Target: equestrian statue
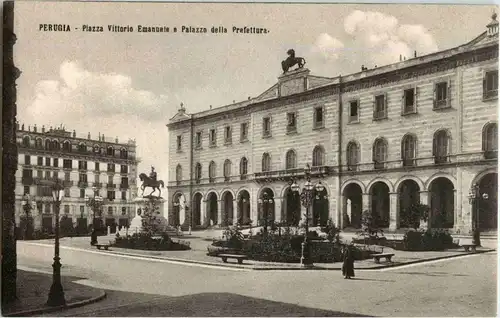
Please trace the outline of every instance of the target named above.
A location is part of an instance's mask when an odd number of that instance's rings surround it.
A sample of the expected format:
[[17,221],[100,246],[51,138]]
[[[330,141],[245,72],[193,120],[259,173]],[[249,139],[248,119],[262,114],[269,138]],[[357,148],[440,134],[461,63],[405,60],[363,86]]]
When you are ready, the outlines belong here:
[[161,180],[157,180],[157,174],[154,167],[152,165],[150,174],[148,177],[145,173],[141,173],[139,176],[140,180],[143,182],[141,186],[142,194],[144,197],[144,188],[149,187],[153,188],[153,191],[147,196],[151,196],[158,188],[159,193],[158,197],[161,197],[161,192],[160,185],[162,189],[163,187],[164,189],[164,182]]
[[303,68],[306,62],[304,58],[300,57],[295,57],[295,52],[293,49],[289,49],[287,52],[288,56],[289,55],[287,59],[282,61],[282,64],[283,74],[289,71],[289,69],[295,65],[299,65],[297,69]]

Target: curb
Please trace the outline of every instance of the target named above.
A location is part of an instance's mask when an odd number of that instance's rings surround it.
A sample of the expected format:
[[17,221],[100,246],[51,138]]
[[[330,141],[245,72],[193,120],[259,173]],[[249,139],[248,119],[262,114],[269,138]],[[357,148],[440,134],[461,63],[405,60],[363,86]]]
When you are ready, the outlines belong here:
[[[306,267],[272,266],[266,267],[263,266],[259,267],[249,267],[253,265],[245,266],[210,262],[190,260],[174,258],[153,256],[131,253],[115,251],[111,254],[125,255],[126,256],[142,257],[161,260],[172,261],[191,264],[209,265],[210,266],[234,268],[260,271],[279,270],[318,270],[341,271],[341,268],[329,268],[320,266]],[[477,251],[474,253],[468,253],[445,256],[442,256],[405,262],[403,263],[387,263],[387,265],[379,265],[371,267],[356,269],[361,271],[370,270],[377,270],[381,269],[399,267],[407,265],[427,262],[444,259],[455,258],[491,252],[495,251],[495,249],[489,249],[487,250]]]
[[89,299],[71,303],[65,305],[52,307],[46,307],[32,310],[20,311],[8,314],[4,314],[5,317],[35,316],[40,314],[52,312],[61,310],[74,308],[79,307],[97,302],[103,299],[107,296],[106,292],[101,291],[100,295]]

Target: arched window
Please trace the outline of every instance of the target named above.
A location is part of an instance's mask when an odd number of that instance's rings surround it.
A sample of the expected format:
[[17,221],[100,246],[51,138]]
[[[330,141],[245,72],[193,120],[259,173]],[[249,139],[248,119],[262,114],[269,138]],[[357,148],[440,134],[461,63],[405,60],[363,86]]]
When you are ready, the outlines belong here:
[[417,140],[416,136],[415,136],[411,134],[408,134],[403,137],[401,145],[401,153],[403,162],[403,166],[413,166],[417,163],[415,161],[416,155],[416,150]]
[[448,161],[449,151],[449,145],[450,139],[449,134],[447,130],[442,129],[435,132],[433,139],[433,154],[435,161],[435,163],[444,163]]
[[498,132],[497,123],[489,123],[483,128],[482,139],[482,151],[485,152],[485,158],[488,159],[497,157],[498,145]]
[[51,141],[47,139],[45,141],[45,150],[50,150],[51,148]]
[[[58,151],[60,150],[60,146],[58,141],[57,140],[53,140],[51,143],[51,148],[52,150],[56,150]],[[71,146],[68,141],[69,149],[68,151],[71,151]]]
[[385,163],[387,160],[387,143],[385,139],[383,138],[377,138],[374,143],[373,148],[373,156],[374,168],[377,169],[381,169],[385,168]]
[[176,178],[177,184],[181,184],[180,183],[182,179],[182,168],[180,164],[178,164],[176,168]]
[[246,178],[246,176],[248,172],[248,159],[247,161],[246,157],[242,157],[240,161],[240,174],[241,180],[247,179]]
[[209,165],[209,182],[215,182],[216,174],[216,163],[213,161],[211,161]]
[[226,159],[224,163],[224,175],[225,181],[229,181],[231,174],[232,165],[230,160],[228,159]]
[[99,145],[94,145],[93,150],[94,153],[96,154],[100,154],[100,149]]
[[30,137],[28,136],[24,136],[26,137],[23,137],[22,143],[24,147],[29,147],[30,145]]
[[108,147],[107,149],[107,153],[105,153],[109,156],[114,156],[114,149],[112,147]]
[[69,141],[64,141],[63,144],[63,150],[69,152],[71,152],[71,145]]
[[352,141],[348,143],[347,148],[347,163],[348,171],[355,171],[357,170],[357,166],[359,163],[359,150],[358,146],[356,142]]
[[41,138],[37,138],[35,142],[35,144],[36,148],[43,149],[43,143]]
[[202,167],[200,163],[197,163],[195,167],[195,179],[196,183],[200,183],[200,180],[202,176]]
[[125,148],[121,148],[120,151],[120,158],[125,159],[129,158],[128,157],[128,153],[126,149]]
[[324,164],[324,156],[325,156],[323,147],[321,146],[316,146],[313,151],[313,155],[312,166],[323,166]]
[[271,158],[269,154],[268,153],[264,153],[262,157],[262,172],[267,172],[271,171]]
[[78,151],[84,153],[87,151],[87,147],[82,143],[79,143],[78,146]]
[[296,158],[296,154],[294,150],[289,150],[286,154],[286,169],[295,169],[297,165]]

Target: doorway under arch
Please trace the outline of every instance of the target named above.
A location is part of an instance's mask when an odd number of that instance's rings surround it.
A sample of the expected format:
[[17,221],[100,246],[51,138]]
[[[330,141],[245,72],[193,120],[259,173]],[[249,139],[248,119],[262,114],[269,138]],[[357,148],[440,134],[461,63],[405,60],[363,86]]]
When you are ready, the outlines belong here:
[[390,190],[386,183],[379,181],[374,183],[371,187],[370,191],[371,197],[371,212],[374,224],[379,228],[388,228],[390,220],[390,199],[389,194]]
[[226,192],[222,194],[222,217],[222,226],[228,226],[233,224],[234,213],[233,208],[233,203],[234,199],[233,195],[230,191],[226,191]]
[[263,225],[265,224],[264,219],[264,217],[267,217],[267,224],[270,225],[275,221],[275,210],[274,193],[270,188],[266,188],[261,191],[260,198],[262,200],[264,199],[264,195],[266,192],[267,196],[267,200],[272,199],[272,204],[271,202],[268,206],[267,216],[264,210],[264,203],[260,203],[258,207],[258,224],[262,226]]
[[[478,209],[479,215],[479,219],[478,221],[480,230],[497,230],[498,208],[498,173],[490,173],[481,178],[482,179],[478,182],[479,190],[479,197],[477,203],[479,205]],[[485,199],[485,193],[488,196]]]
[[344,205],[343,209],[344,227],[361,228],[362,206],[362,189],[357,183],[351,183],[345,187],[343,193]]
[[399,187],[398,191],[399,205],[400,227],[405,228],[419,226],[415,224],[410,224],[409,215],[410,217],[409,210],[413,205],[420,203],[420,187],[414,180],[408,179],[402,182]]
[[209,224],[210,226],[218,224],[218,202],[216,193],[212,192],[208,194],[206,203],[207,205],[208,216]]
[[301,205],[299,193],[293,192],[289,186],[284,192],[283,198],[284,198],[282,206],[283,211],[282,215],[285,217],[281,218],[286,222],[287,225],[292,226],[298,226],[300,221],[301,215]]
[[198,226],[202,225],[201,207],[202,201],[202,197],[201,193],[196,193],[194,196],[193,200],[192,219],[192,225],[194,226]]
[[455,203],[455,192],[453,183],[447,178],[443,177],[440,177],[433,180],[429,187],[430,191],[430,223],[431,227],[440,228],[453,228],[455,215],[454,209]]
[[248,191],[244,190],[243,190],[239,192],[238,196],[237,213],[238,219],[238,223],[242,225],[247,225],[251,224],[250,211],[250,195]]

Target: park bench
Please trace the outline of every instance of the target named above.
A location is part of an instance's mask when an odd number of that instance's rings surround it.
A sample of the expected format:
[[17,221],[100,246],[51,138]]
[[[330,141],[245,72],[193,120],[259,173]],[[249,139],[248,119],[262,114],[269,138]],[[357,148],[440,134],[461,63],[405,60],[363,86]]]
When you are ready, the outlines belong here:
[[94,245],[98,248],[97,249],[101,250],[102,247],[104,250],[108,250],[108,249],[110,245],[108,244],[96,244]]
[[221,260],[225,263],[227,263],[227,259],[229,258],[236,259],[238,262],[238,264],[243,264],[243,260],[249,259],[247,258],[249,257],[245,255],[227,254],[220,254],[217,256],[223,259]]
[[474,244],[461,244],[461,245],[467,253],[468,251],[469,253],[469,249],[470,250],[475,253],[476,251],[476,245]]
[[395,255],[392,253],[381,253],[377,254],[374,254],[373,256],[375,263],[380,263],[380,258],[384,258],[389,262],[391,262],[391,258]]

